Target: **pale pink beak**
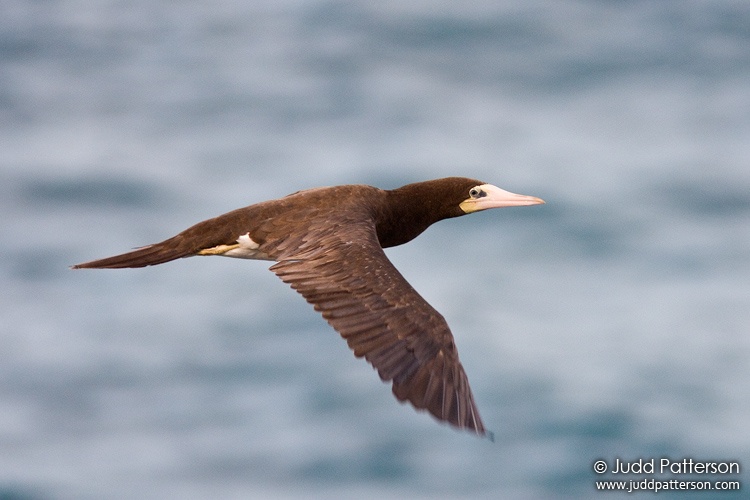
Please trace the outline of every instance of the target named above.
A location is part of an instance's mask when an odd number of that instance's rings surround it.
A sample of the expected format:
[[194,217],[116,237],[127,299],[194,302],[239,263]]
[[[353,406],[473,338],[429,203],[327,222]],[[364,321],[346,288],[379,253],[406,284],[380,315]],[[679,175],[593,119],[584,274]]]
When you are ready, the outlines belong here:
[[490,184],[485,184],[474,188],[479,194],[476,196],[471,196],[460,204],[460,208],[466,213],[470,213],[493,208],[520,206],[526,206],[540,204],[545,204],[544,200],[537,197],[513,193],[502,189]]

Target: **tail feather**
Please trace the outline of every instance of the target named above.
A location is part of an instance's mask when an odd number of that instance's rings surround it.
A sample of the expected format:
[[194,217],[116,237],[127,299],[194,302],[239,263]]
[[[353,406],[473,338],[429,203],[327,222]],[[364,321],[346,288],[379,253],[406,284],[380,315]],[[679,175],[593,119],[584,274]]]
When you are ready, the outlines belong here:
[[72,266],[72,269],[97,268],[105,269],[130,268],[135,268],[156,265],[194,254],[171,244],[170,240],[167,241],[140,248],[127,253],[79,264]]
[[232,245],[236,243],[239,236],[246,233],[249,225],[245,211],[248,209],[241,209],[218,217],[200,222],[173,237],[159,243],[136,249],[127,253],[72,266],[73,269],[92,268],[135,268],[160,264],[180,258],[197,255],[200,251],[222,245]]

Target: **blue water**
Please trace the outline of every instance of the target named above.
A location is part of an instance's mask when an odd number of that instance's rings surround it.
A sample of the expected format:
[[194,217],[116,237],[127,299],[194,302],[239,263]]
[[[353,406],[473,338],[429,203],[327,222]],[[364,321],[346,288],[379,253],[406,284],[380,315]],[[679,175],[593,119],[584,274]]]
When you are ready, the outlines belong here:
[[[594,461],[666,458],[750,462],[750,6],[744,1],[676,1],[334,2],[326,1],[108,2],[7,0],[0,16],[0,445],[0,499],[314,498],[601,498],[595,486]],[[161,240],[202,219],[306,187],[367,182],[384,188],[448,175],[469,176],[548,200],[545,206],[498,210],[440,223],[408,245],[388,251],[396,266],[450,323],[484,421],[496,436],[495,444],[453,430],[396,402],[368,365],[352,356],[339,336],[261,262],[196,258],[142,270],[72,272],[67,266]],[[659,498],[739,498],[742,492],[659,492]],[[750,479],[745,471],[717,479],[741,481],[746,493]]]

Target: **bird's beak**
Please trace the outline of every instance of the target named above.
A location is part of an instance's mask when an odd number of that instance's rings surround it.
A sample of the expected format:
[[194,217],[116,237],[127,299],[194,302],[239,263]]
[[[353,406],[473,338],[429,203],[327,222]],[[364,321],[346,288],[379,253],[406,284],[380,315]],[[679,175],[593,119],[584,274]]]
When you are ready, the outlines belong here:
[[542,199],[531,196],[518,194],[507,191],[490,184],[485,184],[477,187],[481,194],[477,197],[470,197],[463,201],[459,206],[465,213],[469,213],[494,208],[535,205],[546,203]]

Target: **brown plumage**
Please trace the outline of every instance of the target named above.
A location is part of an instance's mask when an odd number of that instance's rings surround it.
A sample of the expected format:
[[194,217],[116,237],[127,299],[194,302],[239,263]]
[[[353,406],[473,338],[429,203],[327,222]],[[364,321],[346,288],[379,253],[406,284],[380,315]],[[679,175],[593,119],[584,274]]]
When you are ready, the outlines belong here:
[[415,408],[427,410],[438,419],[483,435],[487,433],[478,412],[447,323],[409,284],[387,258],[382,249],[410,241],[434,222],[489,208],[544,203],[540,199],[511,193],[476,180],[454,177],[411,184],[389,191],[363,185],[349,185],[301,191],[280,199],[255,204],[199,223],[167,240],[120,255],[73,266],[78,268],[118,268],[143,267],[195,255],[216,255],[276,261],[269,269],[305,297],[341,335],[357,357],[364,357],[378,372],[383,381],[392,381],[392,391],[399,401],[409,401]]

